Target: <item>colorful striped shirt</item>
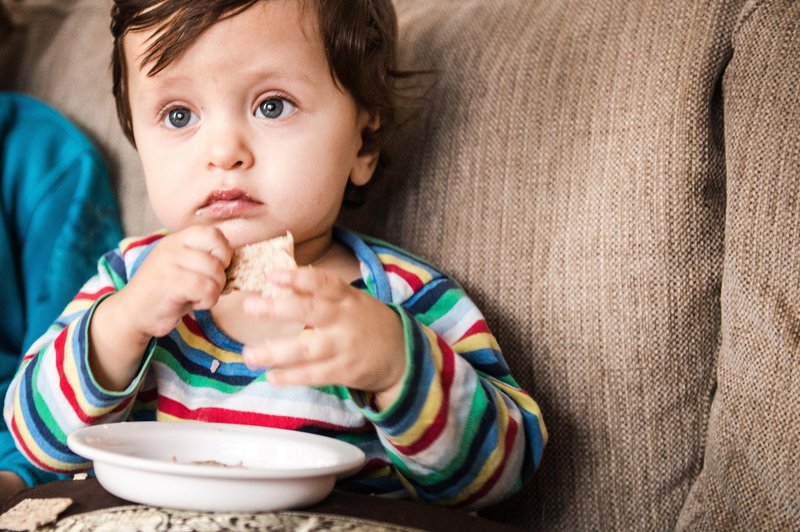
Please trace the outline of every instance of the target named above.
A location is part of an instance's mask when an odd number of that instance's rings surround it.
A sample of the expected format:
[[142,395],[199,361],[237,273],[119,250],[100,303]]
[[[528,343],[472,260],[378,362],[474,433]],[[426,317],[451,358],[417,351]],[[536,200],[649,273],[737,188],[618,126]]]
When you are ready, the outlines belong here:
[[206,311],[189,312],[167,336],[152,339],[137,376],[126,390],[112,393],[97,385],[88,366],[88,327],[94,309],[106,296],[121,289],[164,234],[123,240],[119,248],[101,257],[97,275],[92,278],[24,358],[5,401],[4,414],[19,449],[39,468],[60,473],[85,470],[91,465],[66,446],[66,434],[92,424],[136,420],[198,420],[293,429],[325,435],[355,444],[364,451],[368,460],[356,475],[339,481],[338,487],[361,492],[397,495],[406,492],[418,500],[469,508],[483,507],[516,492],[539,465],[547,435],[538,406],[514,381],[482,314],[457,283],[418,258],[388,243],[338,228],[334,234],[359,259],[362,278],[355,284],[398,312],[404,328],[408,369],[399,398],[385,410],[377,411],[368,394],[340,386],[281,387],[268,384],[263,370],[248,369],[241,356],[242,344],[223,334]]

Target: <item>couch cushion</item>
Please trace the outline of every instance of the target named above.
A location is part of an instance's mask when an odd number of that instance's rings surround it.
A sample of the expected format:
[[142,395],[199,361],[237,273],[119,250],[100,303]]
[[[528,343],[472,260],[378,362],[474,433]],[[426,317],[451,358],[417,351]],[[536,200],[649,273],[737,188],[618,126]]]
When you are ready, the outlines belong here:
[[[720,337],[726,200],[724,118],[721,79],[732,53],[731,37],[743,2],[665,2],[492,0],[399,0],[404,64],[411,68],[436,68],[439,79],[391,146],[389,168],[361,211],[347,215],[349,224],[404,245],[453,273],[485,309],[513,371],[540,402],[551,435],[542,468],[526,491],[487,514],[530,528],[570,530],[666,530],[675,527],[693,483],[703,469],[706,439],[726,445],[706,432],[715,386]],[[699,521],[743,503],[748,493],[765,495],[766,481],[731,498],[718,497],[692,509]],[[734,476],[708,477],[696,490],[704,495],[712,484],[719,493]],[[742,526],[760,514],[752,504],[744,504]],[[782,452],[770,442],[767,452]]]
[[67,0],[51,1],[38,0],[8,4],[19,28],[8,40],[0,45],[0,65],[5,71],[0,79],[0,89],[21,91],[35,96],[57,108],[86,132],[99,146],[107,157],[115,190],[120,199],[123,222],[127,232],[138,234],[157,228],[158,224],[149,206],[141,168],[136,152],[121,133],[111,89],[110,57],[113,40],[109,31],[111,0]]
[[[489,516],[529,528],[560,530],[630,530],[779,528],[798,529],[796,448],[800,430],[789,409],[798,403],[798,166],[797,38],[797,2],[752,0],[741,18],[742,2],[629,2],[621,0],[397,0],[405,66],[436,69],[438,81],[408,116],[389,149],[390,163],[360,210],[343,216],[349,225],[407,247],[454,274],[483,307],[516,376],[538,398],[551,434],[541,470],[522,493],[488,512]],[[110,93],[108,0],[38,1],[21,9],[26,25],[10,44],[17,74],[4,73],[0,83],[38,96],[61,109],[92,134],[110,158],[128,232],[138,233],[155,228],[136,155],[119,130]]]
[[733,37],[733,56],[724,76],[727,195],[726,245],[721,305],[722,311],[721,350],[718,363],[717,389],[711,412],[705,462],[681,516],[680,528],[691,530],[800,530],[800,355],[800,159],[800,3],[789,0],[765,2],[751,1],[742,15]]

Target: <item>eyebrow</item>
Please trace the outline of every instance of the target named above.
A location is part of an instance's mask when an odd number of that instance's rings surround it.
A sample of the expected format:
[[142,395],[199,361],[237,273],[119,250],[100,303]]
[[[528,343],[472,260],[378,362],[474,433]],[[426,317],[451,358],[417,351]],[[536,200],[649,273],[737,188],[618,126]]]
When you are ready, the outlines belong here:
[[[238,76],[251,81],[270,80],[275,80],[280,82],[299,83],[309,86],[314,86],[317,82],[305,73],[301,72],[300,73],[287,75],[285,71],[281,71],[262,69],[254,69],[250,71],[245,70],[239,72]],[[195,82],[197,75],[175,74],[168,71],[161,71],[154,76],[146,75],[145,77],[157,86],[166,86],[174,84],[190,84]]]

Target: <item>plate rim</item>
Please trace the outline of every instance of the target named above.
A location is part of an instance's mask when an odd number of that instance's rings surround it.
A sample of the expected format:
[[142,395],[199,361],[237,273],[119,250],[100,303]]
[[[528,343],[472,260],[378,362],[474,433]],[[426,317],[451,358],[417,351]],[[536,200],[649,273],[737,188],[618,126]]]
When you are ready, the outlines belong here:
[[[188,421],[132,421],[98,424],[80,428],[70,433],[67,438],[67,445],[71,450],[85,459],[118,467],[133,468],[149,472],[198,477],[234,479],[301,479],[335,474],[340,475],[354,472],[363,465],[366,459],[364,451],[353,444],[322,435],[281,428],[187,420]],[[324,466],[287,469],[223,467],[167,461],[130,455],[116,451],[99,448],[86,440],[91,437],[98,438],[98,433],[108,436],[109,429],[116,432],[148,427],[144,430],[157,430],[168,425],[172,429],[195,431],[213,430],[234,433],[259,432],[283,435],[295,440],[303,440],[333,448],[342,459],[341,463]]]

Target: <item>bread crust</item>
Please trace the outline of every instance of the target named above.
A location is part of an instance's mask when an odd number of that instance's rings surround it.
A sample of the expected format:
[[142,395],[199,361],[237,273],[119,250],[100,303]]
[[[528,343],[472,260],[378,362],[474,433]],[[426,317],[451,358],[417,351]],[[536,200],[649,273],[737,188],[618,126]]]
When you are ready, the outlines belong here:
[[247,245],[235,251],[230,264],[226,270],[226,284],[223,290],[224,294],[239,290],[259,293],[264,297],[271,297],[286,290],[275,285],[269,281],[269,273],[274,270],[281,269],[293,269],[297,267],[294,257],[294,240],[291,232],[287,231],[286,235]]

